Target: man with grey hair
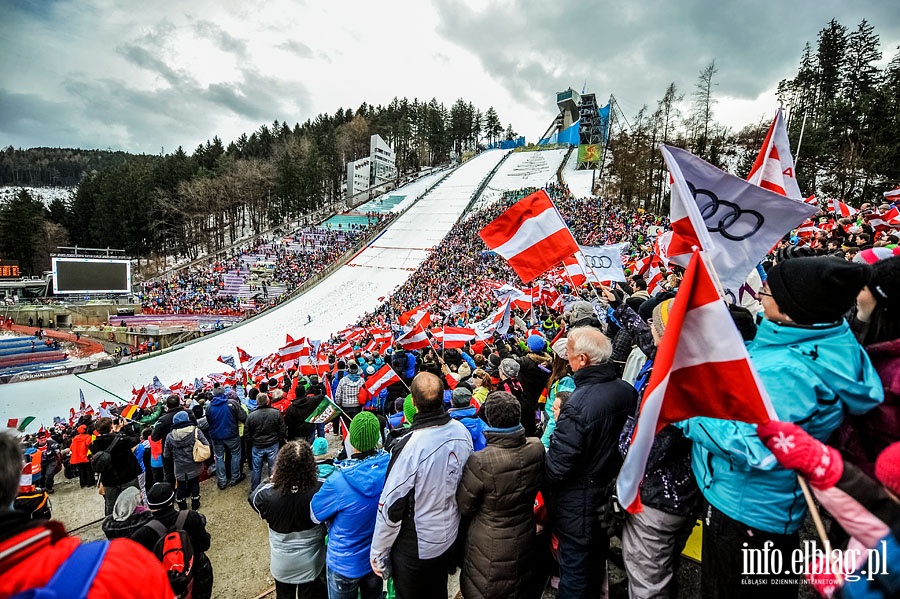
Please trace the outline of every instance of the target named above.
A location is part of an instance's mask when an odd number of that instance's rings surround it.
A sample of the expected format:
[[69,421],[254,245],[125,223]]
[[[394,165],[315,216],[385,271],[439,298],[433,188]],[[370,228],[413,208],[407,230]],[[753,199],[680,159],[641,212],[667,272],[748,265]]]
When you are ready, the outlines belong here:
[[596,516],[597,509],[608,501],[608,488],[620,468],[622,461],[617,448],[618,439],[628,416],[634,413],[637,399],[635,388],[618,378],[614,367],[609,361],[612,349],[609,339],[597,328],[587,326],[570,329],[567,339],[566,355],[573,371],[576,388],[561,410],[545,461],[543,490],[552,521],[559,538],[560,597],[599,597],[602,592],[609,541]]
[[[130,539],[119,539],[82,544],[77,537],[68,536],[61,522],[42,520],[32,521],[29,514],[12,510],[10,507],[17,493],[24,464],[20,444],[12,435],[0,431],[0,573],[0,597],[14,596],[29,590],[50,589],[57,596],[73,596],[73,589],[88,588],[83,596],[122,596],[129,589],[139,589],[142,597],[157,599],[168,599],[173,597],[167,574],[160,561],[151,553]],[[127,572],[127,586],[123,580]]]

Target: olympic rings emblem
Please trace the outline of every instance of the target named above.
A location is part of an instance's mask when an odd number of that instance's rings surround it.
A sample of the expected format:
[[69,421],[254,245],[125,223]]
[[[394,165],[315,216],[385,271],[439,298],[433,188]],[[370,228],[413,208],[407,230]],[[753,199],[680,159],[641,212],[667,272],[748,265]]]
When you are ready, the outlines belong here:
[[584,255],[586,265],[592,268],[607,269],[612,267],[612,261],[610,257],[603,255],[593,256],[595,255]]
[[[704,189],[697,189],[692,183],[687,182],[691,192],[700,207],[700,213],[706,224],[709,232],[718,233],[728,240],[735,241],[743,241],[753,236],[762,228],[765,219],[762,214],[754,210],[747,210],[732,202],[720,199],[711,191]],[[705,200],[699,196],[705,196]]]

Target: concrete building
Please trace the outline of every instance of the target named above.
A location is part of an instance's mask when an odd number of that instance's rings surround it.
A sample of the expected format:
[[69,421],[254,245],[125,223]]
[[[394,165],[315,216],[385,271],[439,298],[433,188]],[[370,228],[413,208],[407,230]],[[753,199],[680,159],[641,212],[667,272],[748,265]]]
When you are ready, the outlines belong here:
[[347,163],[347,195],[348,199],[364,191],[370,191],[372,195],[386,191],[386,184],[396,179],[397,173],[395,153],[385,140],[376,134],[371,136],[370,143],[370,156]]

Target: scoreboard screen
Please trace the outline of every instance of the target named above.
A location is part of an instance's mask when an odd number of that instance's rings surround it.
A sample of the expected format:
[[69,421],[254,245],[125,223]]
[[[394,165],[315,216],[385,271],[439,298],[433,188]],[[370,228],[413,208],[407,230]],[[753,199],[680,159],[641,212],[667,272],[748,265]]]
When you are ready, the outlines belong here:
[[82,258],[52,258],[53,282],[53,294],[131,293],[131,264],[130,260],[112,259]]

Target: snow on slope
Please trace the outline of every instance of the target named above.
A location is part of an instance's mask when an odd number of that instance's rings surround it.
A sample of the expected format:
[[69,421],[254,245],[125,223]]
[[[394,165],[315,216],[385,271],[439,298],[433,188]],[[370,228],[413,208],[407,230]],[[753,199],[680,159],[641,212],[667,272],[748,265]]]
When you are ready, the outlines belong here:
[[473,210],[478,210],[491,204],[501,197],[504,191],[521,189],[527,187],[541,188],[548,183],[556,182],[556,173],[566,153],[566,149],[555,149],[518,152],[512,152],[491,180]]
[[593,196],[591,192],[594,172],[593,170],[576,170],[577,164],[577,151],[573,151],[563,170],[563,179],[567,184],[574,197],[580,198]]
[[[37,417],[30,430],[51,423],[53,416],[66,416],[72,406],[77,408],[79,387],[84,393],[87,402],[96,408],[104,400],[130,399],[132,387],[138,388],[150,382],[156,374],[166,386],[182,380],[189,383],[195,377],[223,371],[223,365],[216,360],[219,355],[236,355],[236,345],[254,355],[268,354],[284,344],[285,334],[322,339],[354,322],[366,312],[374,310],[379,304],[378,298],[386,296],[408,279],[427,254],[447,233],[460,216],[478,185],[503,157],[505,151],[494,150],[484,152],[462,165],[428,195],[420,200],[367,247],[336,272],[306,293],[246,323],[189,343],[163,355],[93,372],[12,384],[0,385],[0,423],[10,418]],[[307,315],[312,316],[312,322],[307,326]]]

